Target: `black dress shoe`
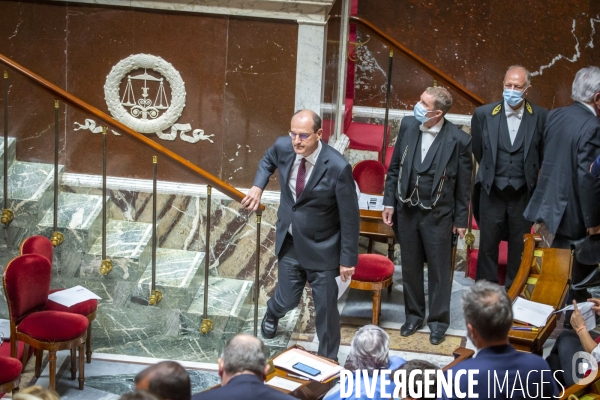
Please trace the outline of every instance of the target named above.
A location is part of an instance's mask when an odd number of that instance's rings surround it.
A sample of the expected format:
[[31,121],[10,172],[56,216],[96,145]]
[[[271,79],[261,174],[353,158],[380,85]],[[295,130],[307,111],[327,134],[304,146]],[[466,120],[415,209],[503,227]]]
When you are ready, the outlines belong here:
[[439,331],[432,331],[430,335],[430,343],[434,345],[438,345],[442,343],[445,339],[445,332]]
[[278,322],[279,319],[274,317],[267,311],[264,316],[261,325],[261,330],[263,338],[267,339],[271,339],[275,337],[277,332]]
[[414,334],[420,327],[420,325],[418,324],[414,324],[409,322],[405,322],[407,323],[403,324],[400,330],[401,336],[410,336]]

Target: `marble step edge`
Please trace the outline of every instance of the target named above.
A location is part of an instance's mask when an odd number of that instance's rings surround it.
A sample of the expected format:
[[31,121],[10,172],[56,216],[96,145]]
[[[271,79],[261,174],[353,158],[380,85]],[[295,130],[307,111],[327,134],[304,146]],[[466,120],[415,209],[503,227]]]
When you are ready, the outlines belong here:
[[[26,162],[15,160],[10,167],[8,172],[9,176],[9,192],[11,195],[8,201],[38,201],[45,193],[53,191],[54,169],[54,165],[46,163]],[[38,170],[44,170],[45,173],[34,192],[27,198],[15,198],[13,194],[15,187],[13,186],[18,179],[14,178],[14,169],[24,168],[20,166],[40,166]],[[65,168],[65,165],[59,164],[58,178],[59,182],[62,182]],[[0,199],[3,199],[2,186],[0,186]],[[0,182],[3,182],[4,177],[0,175]],[[32,172],[25,171],[29,176]],[[15,188],[22,188],[22,186],[20,185]]]
[[[8,155],[9,153],[8,162],[8,166],[9,168],[16,159],[16,139],[13,137],[8,136]],[[0,136],[0,159],[3,164],[4,150],[4,140],[3,136]]]
[[[66,192],[60,192],[58,198],[58,204],[59,218],[57,227],[61,229],[73,229],[88,230],[95,220],[101,215],[102,207],[102,196],[98,195],[83,194]],[[91,210],[84,210],[86,217],[82,219],[82,223],[75,226],[72,223],[67,226],[62,224],[60,211],[68,207],[66,204],[66,200],[77,199],[77,198],[85,200],[88,202],[94,201]],[[54,211],[52,206],[46,213],[38,225],[44,228],[53,226],[53,215]],[[110,202],[110,196],[106,196],[105,201],[106,203]],[[107,208],[109,207],[108,203]]]

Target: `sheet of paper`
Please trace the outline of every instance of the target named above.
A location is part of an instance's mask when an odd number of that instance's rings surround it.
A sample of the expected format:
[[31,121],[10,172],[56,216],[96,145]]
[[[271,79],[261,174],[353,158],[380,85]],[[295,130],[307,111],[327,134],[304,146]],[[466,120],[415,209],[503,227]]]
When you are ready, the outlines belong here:
[[351,279],[349,279],[345,282],[342,281],[340,276],[339,276],[335,278],[338,288],[338,301],[348,288],[351,282]]
[[48,299],[65,306],[70,307],[76,304],[89,300],[94,299],[101,300],[101,298],[89,290],[80,285],[75,287],[56,292],[49,295]]
[[[591,309],[595,304],[591,302],[582,302],[577,304],[578,308],[582,315],[584,319],[586,324],[586,328],[588,331],[596,328],[596,323],[595,312]],[[571,303],[571,305],[565,307],[555,312],[573,311],[574,307]]]
[[554,308],[548,305],[543,304],[531,301],[518,297],[513,304],[513,319],[520,322],[529,324],[538,327],[544,326],[546,323],[549,316],[554,312]]
[[[285,352],[273,359],[273,363],[275,366],[297,375],[303,376],[312,380],[321,382],[330,378],[339,373],[343,368],[340,366],[317,357],[299,349],[293,349]],[[294,368],[292,367],[297,363],[301,363],[320,371],[319,375],[313,376],[308,374]]]
[[2,341],[2,339],[9,339],[10,337],[10,321],[6,319],[0,319],[0,344]]
[[290,391],[290,392],[296,389],[302,385],[303,384],[298,382],[285,379],[277,376],[266,382],[266,384],[275,387]]
[[359,208],[369,210],[381,211],[384,209],[383,202],[383,196],[372,195],[361,193],[359,199]]

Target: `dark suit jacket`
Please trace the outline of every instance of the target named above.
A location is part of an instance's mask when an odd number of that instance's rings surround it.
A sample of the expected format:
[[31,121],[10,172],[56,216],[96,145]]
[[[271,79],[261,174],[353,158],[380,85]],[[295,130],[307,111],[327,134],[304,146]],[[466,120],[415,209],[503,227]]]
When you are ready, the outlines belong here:
[[[478,394],[478,399],[490,399],[494,398],[503,399],[542,398],[542,392],[544,398],[551,398],[559,395],[561,391],[557,386],[547,362],[538,355],[516,351],[511,345],[502,345],[485,348],[479,351],[475,357],[464,361],[447,371],[453,371],[452,379],[458,370],[479,370],[478,374],[474,374],[473,379],[479,381],[473,388],[473,393]],[[468,378],[466,374],[460,378],[460,392],[468,394]],[[442,399],[457,398],[456,390],[453,384],[454,395],[443,395]],[[494,372],[498,378],[494,382]],[[488,371],[490,375],[490,382],[488,382]],[[511,395],[514,386],[516,390]],[[507,382],[503,381],[507,375]],[[524,396],[520,388],[525,391]],[[504,385],[503,391],[499,388]],[[545,371],[542,376],[541,370]],[[544,382],[542,386],[542,378]]]
[[291,400],[295,398],[267,385],[257,376],[253,374],[246,374],[233,377],[227,385],[211,390],[199,393],[192,396],[192,400],[214,400],[218,399],[231,400],[239,399],[252,400]]
[[[472,164],[471,157],[471,137],[446,119],[441,131],[442,139],[438,152],[441,152],[433,183],[431,197],[434,199],[445,168],[446,176],[441,196],[434,210],[441,218],[451,213],[453,220],[453,225],[460,228],[466,228],[470,191],[470,180]],[[397,191],[400,165],[403,154],[407,150],[403,166],[400,186],[402,195],[405,199],[410,195],[409,184],[413,163],[413,158],[420,155],[420,150],[416,152],[420,128],[420,123],[412,116],[402,118],[400,129],[388,171],[385,185],[384,206],[395,206],[399,204],[407,208],[408,205],[400,202]]]
[[259,164],[254,185],[264,189],[275,170],[279,170],[281,192],[276,229],[276,244],[275,253],[279,254],[290,224],[292,224],[292,233],[298,261],[305,269],[322,271],[336,269],[341,265],[348,266],[356,266],[358,258],[359,219],[358,201],[351,167],[339,152],[322,142],[322,149],[312,171],[309,179],[299,199],[294,202],[292,193],[288,185],[288,178],[296,156],[290,138],[286,136],[278,138],[273,146],[267,150]]
[[[505,118],[504,100],[476,108],[472,118],[471,125],[472,147],[474,156],[480,166],[477,174],[476,183],[481,184],[482,188],[489,194],[494,182],[501,119]],[[524,148],[525,176],[528,192],[532,194],[537,181],[539,169],[541,164],[543,144],[542,140],[547,113],[547,110],[525,100],[526,102],[521,124],[525,124]],[[531,114],[527,106],[531,106]],[[495,109],[500,106],[499,110]]]
[[575,103],[571,106],[555,109],[548,114],[545,133],[544,157],[538,184],[524,213],[525,218],[534,222],[543,222],[551,233],[569,240],[576,240],[586,236],[586,229],[600,225],[600,181],[588,171],[591,165],[600,153],[600,120],[582,103]]

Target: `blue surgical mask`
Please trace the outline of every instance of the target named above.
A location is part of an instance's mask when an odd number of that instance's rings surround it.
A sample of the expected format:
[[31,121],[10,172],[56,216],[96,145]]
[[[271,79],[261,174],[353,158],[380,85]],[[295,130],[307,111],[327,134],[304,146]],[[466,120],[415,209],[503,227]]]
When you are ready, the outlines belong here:
[[516,90],[510,89],[504,89],[503,94],[504,99],[509,106],[513,106],[514,107],[521,103],[523,99],[523,96],[524,92]]
[[419,102],[415,104],[414,109],[414,115],[417,120],[422,123],[424,123],[431,119],[432,118],[427,118],[426,115],[429,111]]

